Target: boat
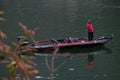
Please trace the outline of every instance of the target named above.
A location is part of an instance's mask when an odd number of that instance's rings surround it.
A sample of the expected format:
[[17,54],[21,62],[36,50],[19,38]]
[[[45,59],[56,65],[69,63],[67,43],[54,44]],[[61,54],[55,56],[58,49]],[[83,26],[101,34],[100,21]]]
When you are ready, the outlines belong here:
[[109,42],[113,37],[114,36],[109,36],[111,37],[104,37],[94,38],[94,39],[90,41],[89,42],[87,37],[70,38],[72,37],[60,39],[54,39],[54,38],[46,40],[42,40],[34,42],[28,45],[30,48],[38,49],[37,50],[38,52],[43,51],[49,51],[53,50],[57,47],[59,47],[61,49],[67,49],[79,47],[80,48],[92,47],[97,46],[101,46]]

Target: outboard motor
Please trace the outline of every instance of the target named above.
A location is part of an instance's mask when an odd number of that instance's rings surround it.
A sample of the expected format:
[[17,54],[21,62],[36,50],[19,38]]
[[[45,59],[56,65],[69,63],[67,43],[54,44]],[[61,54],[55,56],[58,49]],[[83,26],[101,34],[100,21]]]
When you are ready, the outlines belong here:
[[19,41],[27,40],[28,39],[24,36],[20,36],[17,38],[18,40]]
[[28,43],[27,37],[23,36],[20,36],[17,38],[19,43],[21,46],[25,46],[31,43],[29,41]]

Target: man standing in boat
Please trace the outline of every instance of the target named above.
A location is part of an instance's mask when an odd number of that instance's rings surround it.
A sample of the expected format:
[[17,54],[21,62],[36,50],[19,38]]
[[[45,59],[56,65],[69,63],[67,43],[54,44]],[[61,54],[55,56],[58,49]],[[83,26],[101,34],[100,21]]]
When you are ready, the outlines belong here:
[[90,42],[93,38],[93,30],[94,32],[93,26],[91,20],[88,20],[87,24],[86,22],[86,26],[88,33],[88,39]]

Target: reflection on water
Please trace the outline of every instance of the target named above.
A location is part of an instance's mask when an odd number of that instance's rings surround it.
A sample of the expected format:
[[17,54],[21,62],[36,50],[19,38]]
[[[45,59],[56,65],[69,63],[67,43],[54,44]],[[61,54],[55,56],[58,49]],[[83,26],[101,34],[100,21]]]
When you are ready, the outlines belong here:
[[[91,53],[98,54],[101,52],[110,53],[112,53],[112,50],[104,46],[96,46],[98,47],[93,47],[79,48],[73,48],[63,49],[59,49],[58,54],[59,55],[74,55],[87,54]],[[53,51],[43,51],[45,52],[36,53],[34,54],[43,56],[46,55],[51,55]]]
[[88,61],[86,66],[87,70],[92,70],[94,62],[94,54],[90,53],[88,55]]
[[[84,66],[87,72],[88,71],[92,71],[94,69],[94,65],[96,61],[95,62],[96,57],[95,56],[100,54],[101,55],[105,53],[106,54],[110,54],[111,52],[111,50],[103,46],[99,46],[101,47],[97,47],[81,49],[78,48],[66,50],[59,51],[56,55],[53,55],[52,52],[50,53],[51,52],[47,53],[35,53],[35,57],[36,56],[40,58],[42,58],[46,60],[47,57],[47,63],[49,62],[49,67],[53,67],[53,65],[55,69],[56,65],[59,69],[59,72],[54,72],[54,74],[52,76],[52,80],[59,78],[61,75],[61,73],[58,73],[64,71],[64,68],[67,68],[68,71],[67,72],[73,71],[73,72],[77,70],[79,64],[75,62],[74,61],[75,58],[79,58],[79,60],[80,60],[82,61],[78,61],[79,62],[80,62],[85,65],[80,67],[82,70]],[[36,79],[51,79],[51,76],[50,75],[46,76],[47,77],[40,75],[35,76]],[[96,73],[94,76],[92,74],[87,76],[92,76],[95,78],[99,77],[98,76]],[[103,74],[103,76],[106,76],[106,74]],[[85,59],[82,57],[86,57]],[[80,59],[82,59],[85,61],[83,61]],[[44,63],[45,65],[46,63],[46,62]],[[75,67],[76,65],[77,67],[77,68]],[[80,74],[75,74],[78,75]],[[54,65],[53,63],[54,61]]]
[[96,46],[98,47],[93,47],[79,48],[75,48],[63,50],[60,50],[61,53],[65,53],[65,52],[79,54],[83,54],[81,53],[85,54],[83,53],[89,53],[87,54],[92,53],[97,53],[99,51],[106,51],[108,53],[112,52],[111,51],[111,50],[104,46]]

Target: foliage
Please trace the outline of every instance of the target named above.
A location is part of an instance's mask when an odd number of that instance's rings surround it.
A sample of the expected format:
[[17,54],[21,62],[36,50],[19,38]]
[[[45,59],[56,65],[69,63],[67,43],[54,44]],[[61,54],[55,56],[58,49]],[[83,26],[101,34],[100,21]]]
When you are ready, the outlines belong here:
[[[19,70],[19,72],[23,72],[25,75],[24,80],[30,80],[30,76],[34,76],[32,75],[40,73],[39,72],[36,68],[35,70],[35,65],[37,65],[33,62],[31,61],[36,58],[34,56],[30,56],[22,58],[20,56],[21,54],[31,51],[36,50],[34,49],[33,49],[26,45],[27,46],[21,46],[21,43],[12,42],[12,43],[16,48],[14,51],[11,46],[6,44],[1,41],[3,40],[0,40],[0,51],[2,54],[0,57],[0,62],[4,62],[4,60],[7,66],[7,68],[10,74],[7,79],[6,77],[5,80],[17,80],[16,78],[16,74]],[[20,22],[19,23],[20,26],[23,30],[24,36],[29,37],[34,41],[36,40],[32,37],[35,35],[35,31],[39,28],[35,28],[34,30],[27,29],[27,27]],[[6,33],[4,33],[1,29],[0,31],[0,38],[3,39],[7,39],[7,37]],[[7,56],[7,61],[3,58],[6,58]]]

